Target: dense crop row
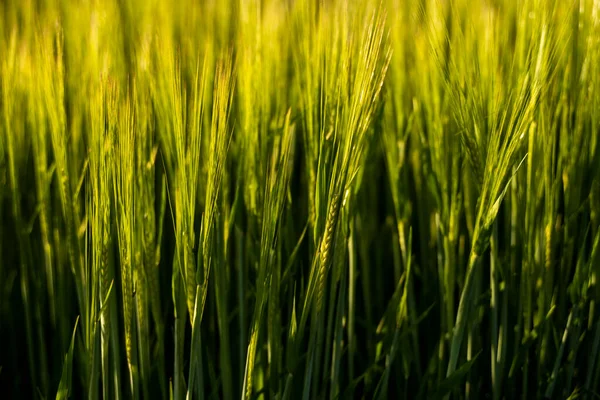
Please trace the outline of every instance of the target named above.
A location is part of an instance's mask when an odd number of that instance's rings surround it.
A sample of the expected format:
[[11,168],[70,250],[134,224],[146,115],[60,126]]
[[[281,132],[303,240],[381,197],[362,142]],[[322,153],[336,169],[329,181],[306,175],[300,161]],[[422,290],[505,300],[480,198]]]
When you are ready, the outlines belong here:
[[0,390],[2,398],[221,398],[317,399],[324,398],[598,398],[600,392],[600,200],[600,2],[596,0],[418,0],[213,0],[172,2],[157,0],[25,0],[0,2]]

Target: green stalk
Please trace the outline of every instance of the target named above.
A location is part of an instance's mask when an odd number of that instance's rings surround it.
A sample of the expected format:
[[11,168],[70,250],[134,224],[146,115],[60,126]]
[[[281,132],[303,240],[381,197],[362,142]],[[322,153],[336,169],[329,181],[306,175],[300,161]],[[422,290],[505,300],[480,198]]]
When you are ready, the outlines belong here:
[[498,400],[500,399],[502,385],[499,358],[498,310],[499,306],[498,283],[498,276],[497,265],[498,261],[497,250],[498,230],[497,223],[494,223],[492,235],[490,242],[491,251],[490,252],[490,289],[491,295],[490,300],[491,322],[491,376],[493,399]]

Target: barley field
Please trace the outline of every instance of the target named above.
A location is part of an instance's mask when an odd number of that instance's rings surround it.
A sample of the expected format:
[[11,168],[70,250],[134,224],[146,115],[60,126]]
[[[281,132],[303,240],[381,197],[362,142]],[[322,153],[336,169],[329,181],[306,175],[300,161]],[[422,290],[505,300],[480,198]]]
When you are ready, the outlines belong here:
[[0,2],[0,397],[4,399],[514,399],[600,399],[600,186],[600,0],[10,0]]

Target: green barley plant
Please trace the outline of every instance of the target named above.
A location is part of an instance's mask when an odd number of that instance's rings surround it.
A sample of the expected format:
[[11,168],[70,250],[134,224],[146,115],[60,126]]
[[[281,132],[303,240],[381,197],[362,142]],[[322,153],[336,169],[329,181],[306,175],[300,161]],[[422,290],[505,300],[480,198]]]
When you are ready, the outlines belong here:
[[515,398],[590,399],[600,397],[600,2],[596,0],[417,0],[265,0],[139,1],[26,0],[0,3],[0,343],[0,389],[4,398],[177,399]]

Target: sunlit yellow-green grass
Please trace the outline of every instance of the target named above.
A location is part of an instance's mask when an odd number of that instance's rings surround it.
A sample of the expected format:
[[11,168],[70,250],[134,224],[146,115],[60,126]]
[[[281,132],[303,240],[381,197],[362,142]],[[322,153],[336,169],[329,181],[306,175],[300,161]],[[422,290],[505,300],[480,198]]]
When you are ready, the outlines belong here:
[[600,160],[600,0],[179,0],[23,0],[0,2],[0,397],[43,399],[300,399],[471,398],[469,399],[600,398]]

